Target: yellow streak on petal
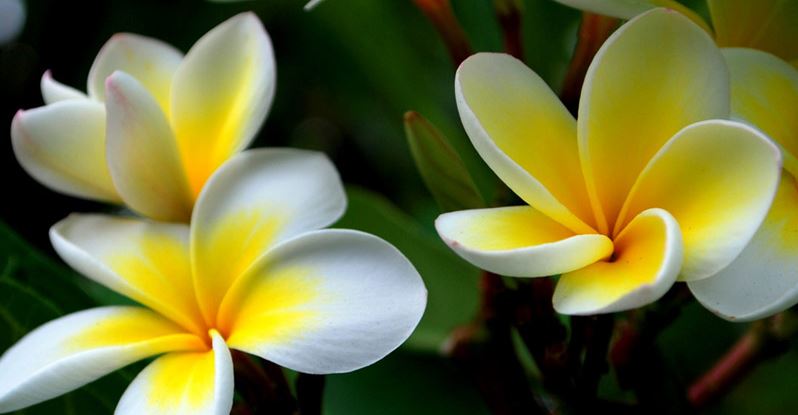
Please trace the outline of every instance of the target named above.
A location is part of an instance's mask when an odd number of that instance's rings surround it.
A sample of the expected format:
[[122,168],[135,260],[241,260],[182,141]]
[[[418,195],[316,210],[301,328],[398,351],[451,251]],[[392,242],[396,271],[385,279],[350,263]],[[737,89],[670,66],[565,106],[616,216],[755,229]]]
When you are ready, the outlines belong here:
[[233,288],[224,303],[220,315],[219,326],[229,335],[228,344],[232,347],[249,348],[266,343],[274,344],[297,336],[313,327],[320,317],[315,307],[322,301],[331,301],[332,299],[322,297],[320,286],[321,279],[310,269],[290,268],[270,270],[268,266],[253,270]]
[[187,246],[185,242],[164,234],[146,234],[138,241],[138,250],[115,253],[108,258],[107,262],[111,269],[124,278],[139,294],[132,297],[200,335],[204,335],[205,331],[201,316],[195,298]]
[[[131,308],[130,310],[105,319],[78,333],[66,342],[60,350],[66,355],[90,349],[119,346],[142,346],[155,352],[165,347],[170,350],[201,350],[206,347],[201,340],[193,335],[186,333],[184,329],[148,310]],[[143,352],[138,347],[135,353]],[[150,343],[145,347],[142,343]]]
[[160,413],[196,413],[201,409],[205,409],[214,398],[215,380],[215,354],[213,350],[203,353],[191,353],[171,354],[161,357],[155,362],[149,384],[149,391],[146,395],[149,399],[149,407],[160,409]]
[[219,305],[230,288],[274,242],[283,224],[283,216],[278,214],[263,214],[270,209],[257,207],[236,212],[225,216],[212,226],[210,231],[194,244],[195,277],[201,306],[207,321],[213,322]]
[[574,236],[574,233],[564,226],[533,209],[524,207],[504,208],[485,210],[483,215],[477,219],[462,224],[469,229],[457,233],[457,242],[471,249],[488,250],[488,251],[524,248],[562,240]]
[[[181,123],[175,132],[190,186],[195,200],[199,194],[210,175],[230,157],[236,152],[240,150],[242,136],[250,121],[248,107],[251,103],[248,94],[240,93],[223,102],[219,102],[219,111],[206,117],[198,117],[188,122]],[[239,80],[242,85],[250,85],[255,78],[254,73],[257,68],[251,63],[252,59],[247,59],[243,65],[246,69]]]

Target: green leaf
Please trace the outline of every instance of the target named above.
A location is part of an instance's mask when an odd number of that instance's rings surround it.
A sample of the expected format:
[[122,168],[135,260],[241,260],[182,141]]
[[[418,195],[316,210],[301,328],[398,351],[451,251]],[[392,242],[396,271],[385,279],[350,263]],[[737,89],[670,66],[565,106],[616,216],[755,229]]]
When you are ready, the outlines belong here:
[[348,188],[349,205],[348,210],[344,217],[337,223],[336,227],[362,230],[378,236],[393,244],[409,258],[423,278],[429,293],[426,312],[417,329],[405,345],[409,348],[422,351],[438,352],[453,329],[470,321],[476,312],[478,303],[478,281],[479,271],[456,256],[441,242],[437,236],[420,225],[381,196],[362,189]]
[[408,111],[404,117],[405,133],[416,165],[427,187],[444,212],[467,209],[484,207],[485,203],[463,161],[444,135],[429,121],[419,114],[413,111]]

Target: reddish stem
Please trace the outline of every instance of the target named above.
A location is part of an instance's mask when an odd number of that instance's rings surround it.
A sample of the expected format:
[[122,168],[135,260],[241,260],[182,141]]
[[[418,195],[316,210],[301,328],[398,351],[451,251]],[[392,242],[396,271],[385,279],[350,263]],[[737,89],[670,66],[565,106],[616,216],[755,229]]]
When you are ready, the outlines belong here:
[[619,25],[619,19],[584,12],[582,22],[580,26],[577,42],[571,62],[563,82],[562,90],[560,95],[562,100],[570,111],[575,114],[577,109],[582,86],[586,73],[593,58],[604,42]]
[[688,391],[688,399],[694,407],[703,407],[717,398],[748,373],[759,359],[759,353],[763,345],[762,336],[755,332],[749,332],[744,335],[715,365],[692,385]]
[[798,319],[789,309],[766,320],[755,322],[750,328],[714,366],[690,386],[687,393],[690,403],[697,408],[701,408],[711,404],[732,388],[759,363],[765,360],[779,355],[788,350],[790,340],[798,331]]
[[454,13],[449,0],[412,0],[416,5],[433,25],[443,40],[455,66],[459,66],[461,62],[471,55],[471,48],[465,33]]
[[523,59],[522,24],[522,16],[520,6],[517,0],[495,0],[497,17],[503,33],[505,51],[522,61]]

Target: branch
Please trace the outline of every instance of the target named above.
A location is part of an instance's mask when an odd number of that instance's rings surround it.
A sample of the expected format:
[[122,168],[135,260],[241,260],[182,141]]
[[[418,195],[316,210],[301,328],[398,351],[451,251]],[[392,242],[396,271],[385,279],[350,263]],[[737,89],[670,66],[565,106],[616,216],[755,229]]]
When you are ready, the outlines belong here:
[[470,45],[466,35],[455,15],[453,11],[449,0],[412,0],[433,25],[441,37],[456,68],[464,60],[472,54]]
[[690,406],[685,399],[678,399],[683,396],[684,385],[678,383],[669,371],[656,344],[656,337],[680,315],[682,307],[693,297],[684,284],[679,284],[671,289],[662,299],[643,310],[638,309],[627,313],[627,319],[619,322],[616,328],[616,338],[610,350],[610,361],[615,369],[616,376],[620,387],[633,390],[643,411],[655,413],[665,407],[671,408],[680,413],[689,412]]
[[605,16],[584,12],[574,53],[564,80],[560,96],[563,102],[572,114],[576,114],[579,102],[580,93],[587,70],[594,56],[604,42],[619,25],[619,20]]
[[480,314],[474,323],[456,330],[445,350],[475,382],[492,413],[498,415],[531,414],[549,414],[542,404],[536,401],[512,341],[512,334],[510,322],[511,294],[499,276],[485,272],[481,281],[482,302]]
[[690,403],[696,408],[702,408],[712,404],[735,386],[761,362],[780,355],[787,351],[790,338],[798,332],[798,319],[791,311],[786,311],[770,318],[753,323],[749,329],[716,364],[690,386],[687,393]]
[[522,61],[523,59],[522,24],[522,3],[518,0],[494,0],[497,17],[503,33],[505,51]]
[[235,384],[245,401],[245,405],[238,405],[234,409],[236,414],[250,414],[254,415],[266,413],[277,415],[296,415],[297,407],[281,367],[271,362],[257,360],[241,351],[231,350],[235,374]]

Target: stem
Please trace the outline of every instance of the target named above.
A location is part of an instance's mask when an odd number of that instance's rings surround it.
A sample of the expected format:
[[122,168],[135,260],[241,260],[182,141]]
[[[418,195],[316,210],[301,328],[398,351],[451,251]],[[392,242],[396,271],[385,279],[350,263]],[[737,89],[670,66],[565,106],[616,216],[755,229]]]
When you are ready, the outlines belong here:
[[441,37],[446,47],[455,66],[459,66],[462,61],[472,54],[470,44],[464,31],[454,13],[449,0],[412,0],[433,25]]
[[536,363],[543,377],[544,387],[548,390],[561,394],[572,388],[573,384],[569,374],[569,363],[567,349],[567,330],[562,324],[553,308],[552,301],[554,286],[550,278],[538,278],[530,281],[519,281],[519,288],[514,322],[520,336]]
[[696,408],[706,407],[717,400],[736,385],[759,363],[782,354],[787,351],[790,338],[798,332],[798,318],[789,310],[767,319],[753,323],[749,329],[716,364],[690,386],[687,393],[690,403]]
[[324,375],[299,374],[296,383],[297,396],[299,408],[300,415],[321,415],[325,383],[326,379]]
[[295,415],[297,410],[296,402],[293,397],[281,367],[270,362],[262,361],[262,365],[252,357],[239,351],[231,350],[235,374],[235,382],[237,389],[243,397],[246,405],[236,406],[235,411],[239,414],[258,414],[267,413],[277,415]]
[[682,308],[692,297],[685,285],[679,284],[671,289],[662,299],[644,310],[633,310],[627,314],[627,319],[619,322],[616,327],[616,339],[610,350],[610,361],[613,366],[620,387],[633,390],[644,412],[656,413],[666,407],[681,413],[689,412],[690,408],[686,399],[678,399],[683,396],[684,385],[677,383],[669,372],[669,368],[665,365],[660,352],[656,345],[656,340],[660,333],[678,317]]
[[582,318],[586,323],[586,347],[585,356],[577,382],[578,393],[582,398],[580,407],[590,403],[589,401],[596,399],[599,382],[602,376],[608,372],[609,368],[607,360],[609,345],[614,325],[614,319],[613,315],[600,315]]
[[547,410],[535,400],[527,378],[512,341],[512,334],[509,316],[511,300],[508,296],[511,294],[499,276],[485,272],[481,280],[482,298],[482,305],[479,318],[472,324],[458,329],[454,332],[448,348],[448,353],[467,373],[475,382],[492,413],[499,415],[530,414],[548,414]]
[[522,24],[521,25],[522,13],[522,5],[520,0],[494,0],[497,17],[503,33],[505,51],[522,61],[523,59]]
[[564,80],[560,96],[563,102],[572,114],[576,114],[583,82],[590,64],[596,53],[604,42],[619,25],[619,20],[605,16],[584,12],[578,35],[577,41],[573,56]]

